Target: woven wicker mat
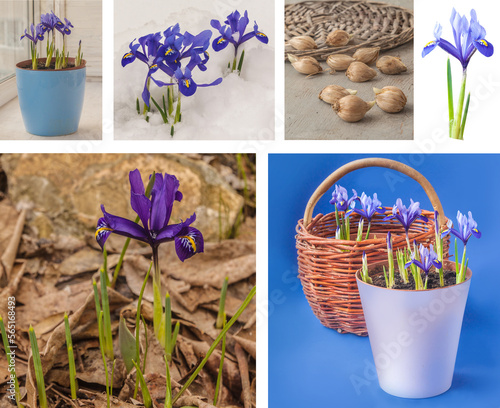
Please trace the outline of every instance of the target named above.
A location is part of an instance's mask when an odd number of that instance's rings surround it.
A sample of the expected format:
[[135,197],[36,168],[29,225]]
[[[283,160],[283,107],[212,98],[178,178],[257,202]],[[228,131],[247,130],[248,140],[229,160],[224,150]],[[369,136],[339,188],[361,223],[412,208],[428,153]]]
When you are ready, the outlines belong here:
[[[312,56],[320,60],[325,60],[329,55],[339,53],[351,54],[357,49],[363,47],[379,47],[383,50],[388,50],[412,40],[414,34],[413,11],[384,3],[361,1],[322,1],[318,2],[308,1],[285,6],[285,48],[285,54],[293,54],[301,56]],[[335,29],[343,29],[354,36],[346,47],[329,47],[325,42],[327,35]],[[296,50],[286,43],[291,38],[300,35],[307,35],[313,37],[318,45],[318,49],[302,51]]]

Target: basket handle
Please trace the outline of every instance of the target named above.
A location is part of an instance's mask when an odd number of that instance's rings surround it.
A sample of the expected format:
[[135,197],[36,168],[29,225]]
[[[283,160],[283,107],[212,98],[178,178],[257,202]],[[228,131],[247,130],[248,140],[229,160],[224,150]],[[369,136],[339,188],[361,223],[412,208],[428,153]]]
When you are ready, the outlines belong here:
[[349,173],[356,170],[369,167],[378,167],[392,169],[408,176],[418,182],[422,187],[426,193],[434,209],[438,211],[440,215],[440,222],[441,226],[446,226],[447,220],[444,214],[442,205],[434,189],[428,180],[424,176],[414,169],[400,162],[394,160],[383,158],[365,158],[350,162],[337,169],[320,184],[311,197],[308,202],[304,214],[304,225],[308,226],[311,221],[314,208],[319,200],[336,182]]

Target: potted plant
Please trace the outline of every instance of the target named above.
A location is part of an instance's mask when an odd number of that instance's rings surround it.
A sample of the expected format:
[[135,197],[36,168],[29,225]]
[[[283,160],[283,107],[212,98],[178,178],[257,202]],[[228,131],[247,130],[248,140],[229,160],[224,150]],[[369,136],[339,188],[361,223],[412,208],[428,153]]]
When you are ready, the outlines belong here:
[[[396,237],[407,241],[407,249],[393,253],[393,238],[390,231],[387,235],[387,261],[369,265],[363,254],[363,267],[355,273],[380,387],[388,393],[403,398],[425,398],[438,395],[448,390],[451,386],[463,316],[472,274],[466,259],[466,249],[469,238],[475,235],[478,239],[481,235],[470,211],[468,217],[457,212],[458,229],[449,228],[441,232],[436,211],[434,219],[436,239],[436,247],[419,244],[415,241],[411,244],[406,237]],[[418,203],[413,203],[406,209],[399,198],[389,218],[397,218],[406,229],[420,215]],[[455,262],[442,259],[443,237],[450,233],[454,234],[464,245],[462,260],[458,261],[457,242],[455,241]],[[396,265],[399,273],[395,273]]]
[[[28,133],[43,136],[53,136],[70,134],[77,131],[82,111],[85,87],[86,73],[86,61],[82,59],[81,41],[75,58],[70,58],[66,48],[66,36],[71,34],[73,26],[69,20],[64,17],[64,22],[52,12],[42,14],[40,23],[36,27],[32,24],[21,38],[30,40],[31,59],[20,62],[16,65],[16,79],[20,106],[25,127]],[[57,33],[62,34],[63,50],[56,49],[55,42]],[[45,51],[46,57],[41,58],[42,48],[41,41],[47,40]]]

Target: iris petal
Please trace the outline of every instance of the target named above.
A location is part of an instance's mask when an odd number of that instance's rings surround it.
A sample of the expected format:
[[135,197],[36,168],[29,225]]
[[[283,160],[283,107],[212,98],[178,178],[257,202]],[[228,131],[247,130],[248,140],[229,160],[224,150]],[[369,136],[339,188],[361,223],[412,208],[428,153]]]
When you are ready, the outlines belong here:
[[175,244],[176,252],[180,260],[183,262],[197,253],[200,253],[204,251],[204,244],[203,237],[200,231],[192,227],[188,227],[183,229],[179,235],[180,236],[175,237]]

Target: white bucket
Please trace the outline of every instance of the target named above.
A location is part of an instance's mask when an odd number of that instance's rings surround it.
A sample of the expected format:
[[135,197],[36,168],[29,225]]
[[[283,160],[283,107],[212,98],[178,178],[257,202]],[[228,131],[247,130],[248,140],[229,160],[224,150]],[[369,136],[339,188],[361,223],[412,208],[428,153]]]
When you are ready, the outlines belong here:
[[[384,391],[392,395],[405,398],[425,398],[438,395],[448,390],[451,386],[462,322],[472,274],[468,268],[465,282],[452,286],[421,291],[389,289],[367,284],[360,279],[358,270],[356,278],[380,386]],[[443,267],[454,270],[456,263],[446,260]]]

